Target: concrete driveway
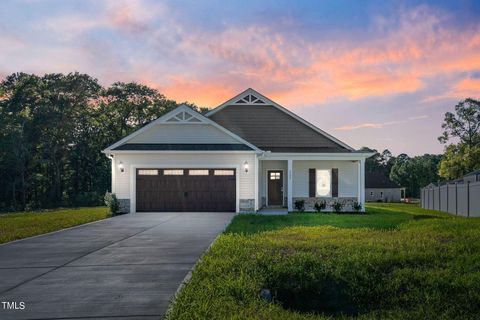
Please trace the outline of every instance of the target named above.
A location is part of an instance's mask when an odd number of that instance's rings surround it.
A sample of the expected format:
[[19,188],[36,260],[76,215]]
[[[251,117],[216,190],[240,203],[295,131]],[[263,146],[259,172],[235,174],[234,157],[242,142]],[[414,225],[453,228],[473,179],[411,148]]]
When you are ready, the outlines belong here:
[[[90,319],[95,318],[148,319],[158,319],[165,313],[172,298],[178,287],[204,251],[231,220],[233,213],[137,213],[117,217],[57,232],[2,245],[0,245],[0,319]],[[8,306],[3,302],[16,303],[18,310],[5,310]],[[24,303],[25,307],[22,311],[20,302]]]

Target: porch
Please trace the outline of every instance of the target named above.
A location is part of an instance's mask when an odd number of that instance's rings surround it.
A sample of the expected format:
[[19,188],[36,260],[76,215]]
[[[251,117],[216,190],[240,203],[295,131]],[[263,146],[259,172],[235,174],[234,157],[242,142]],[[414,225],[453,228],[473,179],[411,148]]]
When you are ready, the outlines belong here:
[[362,210],[364,209],[365,195],[364,185],[365,177],[364,169],[365,161],[363,155],[354,153],[342,154],[293,154],[284,155],[268,152],[258,158],[257,173],[258,188],[257,192],[257,209],[264,213],[291,211],[295,211],[295,202],[304,200],[305,206],[305,211],[314,211],[315,202],[325,201],[328,211],[332,210],[333,203],[338,202],[342,203],[344,211],[353,211],[353,204],[357,202],[362,204]]

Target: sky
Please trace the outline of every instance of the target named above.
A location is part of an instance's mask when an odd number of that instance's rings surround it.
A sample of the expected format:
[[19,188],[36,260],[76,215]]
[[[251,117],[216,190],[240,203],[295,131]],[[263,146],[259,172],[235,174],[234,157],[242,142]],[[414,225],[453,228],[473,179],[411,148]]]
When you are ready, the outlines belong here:
[[213,108],[249,87],[253,88],[327,132],[355,148],[366,146],[380,150],[388,148],[394,154],[420,155],[426,153],[442,153],[444,146],[437,141],[445,112],[453,110],[457,102],[468,97],[480,99],[480,1],[368,1],[364,0],[298,1],[227,1],[71,0],[67,1],[37,0],[1,0],[0,5],[0,79],[14,72],[43,73],[79,71],[97,78],[101,84],[107,86],[117,81],[136,81],[155,88],[168,97],[180,102],[187,101],[202,107]]

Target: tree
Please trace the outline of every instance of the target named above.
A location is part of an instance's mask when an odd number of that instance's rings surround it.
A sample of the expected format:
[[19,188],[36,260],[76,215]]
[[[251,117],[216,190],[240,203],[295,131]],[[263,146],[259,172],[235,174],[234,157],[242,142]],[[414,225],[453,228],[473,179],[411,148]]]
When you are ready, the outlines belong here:
[[393,165],[395,161],[395,158],[390,151],[386,149],[381,153],[374,149],[371,149],[367,147],[362,147],[359,151],[368,152],[374,152],[375,154],[371,157],[366,159],[365,168],[366,172],[379,173],[388,176]]
[[167,98],[156,90],[140,84],[134,83],[129,83],[117,82],[102,92],[100,104],[101,113],[106,124],[107,139],[109,144],[114,142],[129,134],[141,126],[155,119],[178,106],[176,102]]
[[455,113],[446,112],[442,126],[444,130],[443,134],[438,139],[442,144],[446,144],[452,139],[458,139],[458,143],[447,145],[445,149],[445,156],[440,166],[439,173],[442,178],[449,179],[461,178],[464,174],[480,168],[480,101],[469,98],[458,103],[455,107]]
[[455,107],[455,114],[450,112],[445,113],[444,121],[442,125],[444,132],[438,139],[442,144],[446,144],[451,138],[458,138],[461,144],[464,144],[469,147],[473,147],[480,144],[480,101],[468,98],[458,103]]
[[[0,183],[0,210],[19,210],[60,206],[83,205],[97,205],[102,203],[103,196],[110,183],[110,163],[101,150],[140,127],[173,109],[178,105],[175,101],[168,99],[156,90],[137,83],[115,83],[106,89],[100,86],[97,80],[85,74],[74,73],[66,74],[47,74],[41,77],[23,73],[17,73],[9,76],[0,82]],[[195,105],[189,104],[193,109],[198,109]]]
[[436,155],[426,154],[422,156],[417,156],[412,158],[405,154],[400,154],[396,159],[395,163],[392,168],[390,174],[390,179],[406,189],[407,196],[412,197],[418,197],[420,188],[425,186],[432,182],[437,181],[440,179],[438,175],[438,167],[442,157],[441,155]]
[[440,165],[439,170],[439,174],[441,177],[449,180],[458,178],[469,172],[480,169],[480,145],[472,147],[465,145],[460,144],[456,145],[451,143],[446,149],[443,160]]

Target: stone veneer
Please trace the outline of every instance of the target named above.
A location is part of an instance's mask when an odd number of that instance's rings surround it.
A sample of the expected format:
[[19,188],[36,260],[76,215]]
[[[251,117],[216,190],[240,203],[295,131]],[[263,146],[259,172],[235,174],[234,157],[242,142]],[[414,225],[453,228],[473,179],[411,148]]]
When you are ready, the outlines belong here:
[[[263,207],[267,207],[266,202],[266,197],[262,197],[261,205],[262,209]],[[282,207],[286,207],[288,202],[288,199],[285,195],[284,200]]]
[[130,199],[118,199],[119,205],[119,212],[122,213],[129,213],[130,211]]
[[353,207],[354,202],[358,201],[356,197],[341,197],[335,198],[327,197],[329,198],[315,197],[293,197],[293,208],[295,211],[295,201],[300,200],[305,200],[305,211],[315,211],[314,206],[315,203],[324,200],[327,205],[325,210],[322,211],[330,212],[334,211],[332,205],[336,200],[344,205],[342,209],[343,212],[353,212],[355,211]]
[[242,213],[254,213],[255,211],[255,200],[253,199],[240,199],[239,206],[239,212]]

